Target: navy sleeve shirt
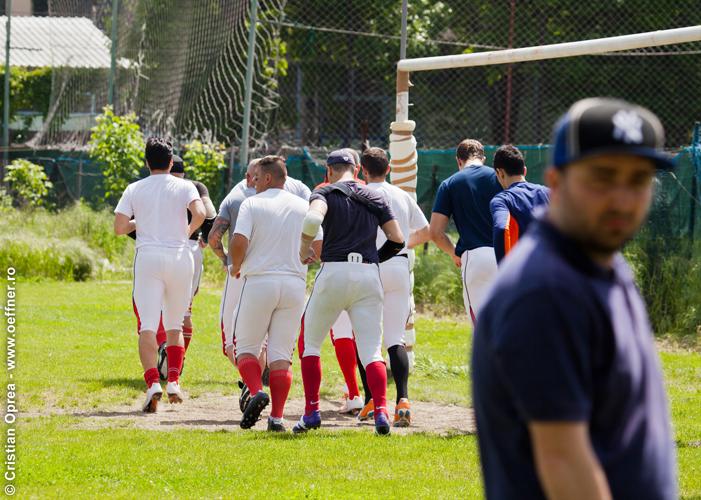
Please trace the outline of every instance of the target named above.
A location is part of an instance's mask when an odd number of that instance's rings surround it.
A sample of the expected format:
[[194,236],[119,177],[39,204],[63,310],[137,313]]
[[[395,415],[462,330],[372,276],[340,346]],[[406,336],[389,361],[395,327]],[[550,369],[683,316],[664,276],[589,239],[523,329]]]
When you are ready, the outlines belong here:
[[634,283],[631,271],[621,255],[616,256],[613,270],[606,271],[593,263],[575,245],[546,222],[535,221],[531,230],[504,261],[476,325],[472,357],[473,394],[485,488],[488,498],[511,499],[545,498],[537,476],[528,428],[530,422],[565,421],[586,422],[594,451],[604,471],[614,498],[673,499],[677,496],[675,450],[671,433],[668,408],[660,369],[644,304]]
[[524,235],[534,217],[534,209],[549,204],[549,189],[544,186],[527,182],[516,182],[507,189],[498,193],[490,202],[490,208],[493,224],[493,243],[497,261],[500,262],[504,257],[516,244],[519,238]]
[[497,180],[494,170],[490,167],[482,165],[475,165],[467,167],[451,176],[442,182],[437,192],[432,211],[453,218],[459,234],[459,239],[456,246],[456,255],[460,256],[466,250],[492,246],[492,220],[490,210],[490,202],[495,195],[502,190]]
[[323,244],[321,258],[322,262],[345,262],[349,253],[360,253],[366,263],[379,263],[376,242],[378,228],[395,218],[389,202],[380,191],[371,190],[355,181],[346,184],[357,194],[368,200],[379,209],[379,217],[371,212],[366,206],[338,191],[332,191],[326,195],[318,190],[314,191],[310,198],[310,202],[320,198],[327,203],[328,210],[322,224],[323,232]]

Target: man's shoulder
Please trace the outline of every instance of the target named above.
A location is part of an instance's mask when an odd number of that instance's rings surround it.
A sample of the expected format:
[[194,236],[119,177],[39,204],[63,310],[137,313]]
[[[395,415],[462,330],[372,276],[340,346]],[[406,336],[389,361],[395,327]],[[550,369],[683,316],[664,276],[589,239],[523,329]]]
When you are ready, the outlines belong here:
[[519,300],[522,296],[537,293],[542,293],[548,290],[558,292],[577,289],[584,284],[583,278],[567,261],[564,257],[536,227],[525,236],[519,240],[519,243],[503,262],[499,269],[494,285],[495,290],[499,293],[510,297],[514,300]]

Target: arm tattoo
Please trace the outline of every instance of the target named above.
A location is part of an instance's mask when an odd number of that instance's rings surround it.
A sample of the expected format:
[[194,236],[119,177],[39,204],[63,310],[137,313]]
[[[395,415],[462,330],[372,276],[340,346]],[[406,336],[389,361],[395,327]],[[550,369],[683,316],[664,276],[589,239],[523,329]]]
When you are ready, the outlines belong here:
[[228,229],[230,225],[229,222],[219,217],[217,217],[209,234],[209,240],[210,246],[216,255],[221,259],[226,259],[226,254],[222,242],[223,235]]

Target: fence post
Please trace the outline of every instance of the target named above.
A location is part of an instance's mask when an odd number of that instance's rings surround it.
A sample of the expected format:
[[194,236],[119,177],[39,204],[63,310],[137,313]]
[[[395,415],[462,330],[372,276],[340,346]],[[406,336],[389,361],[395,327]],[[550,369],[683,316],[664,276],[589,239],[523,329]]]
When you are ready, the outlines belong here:
[[119,0],[112,0],[112,16],[111,20],[112,24],[111,29],[111,58],[109,79],[108,98],[108,102],[115,114],[117,112],[114,105],[114,92],[116,73],[116,55],[118,40],[118,16]]
[[6,25],[5,56],[4,95],[3,108],[3,161],[0,167],[0,183],[4,183],[4,168],[9,162],[9,154],[10,140],[9,136],[10,102],[10,70],[11,28],[12,6],[12,0],[5,0],[7,18]]

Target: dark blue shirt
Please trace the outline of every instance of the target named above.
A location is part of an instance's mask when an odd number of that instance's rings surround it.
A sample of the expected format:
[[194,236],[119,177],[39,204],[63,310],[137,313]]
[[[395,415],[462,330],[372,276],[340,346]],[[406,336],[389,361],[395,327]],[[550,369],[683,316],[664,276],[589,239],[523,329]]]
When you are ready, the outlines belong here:
[[372,212],[366,206],[338,191],[332,191],[324,197],[323,188],[315,190],[310,197],[310,202],[320,199],[326,202],[328,210],[322,224],[323,232],[323,243],[321,261],[326,262],[345,262],[349,253],[360,253],[366,263],[379,263],[376,241],[378,228],[391,220],[395,218],[390,205],[381,192],[372,190],[354,181],[349,181],[345,183],[356,193],[364,198],[377,207],[379,216]]
[[666,396],[645,306],[634,283],[631,271],[620,254],[616,255],[613,270],[605,270],[595,264],[571,241],[546,222],[537,221],[511,254],[504,261],[478,320],[474,337],[472,359],[473,394],[485,488],[489,499],[539,499],[545,497],[537,476],[527,424],[534,421],[570,421],[587,423],[594,451],[604,471],[614,498],[649,499],[673,499],[677,496],[675,448],[672,439]]
[[497,180],[494,169],[483,165],[475,165],[467,167],[451,176],[442,182],[437,192],[432,211],[453,218],[459,234],[455,252],[459,257],[466,250],[492,246],[492,219],[489,206],[491,200],[502,189]]
[[533,212],[535,208],[549,204],[549,189],[544,186],[523,181],[514,183],[506,189],[498,193],[490,202],[490,208],[493,224],[493,244],[498,263],[514,247],[520,237],[524,235],[534,217]]

